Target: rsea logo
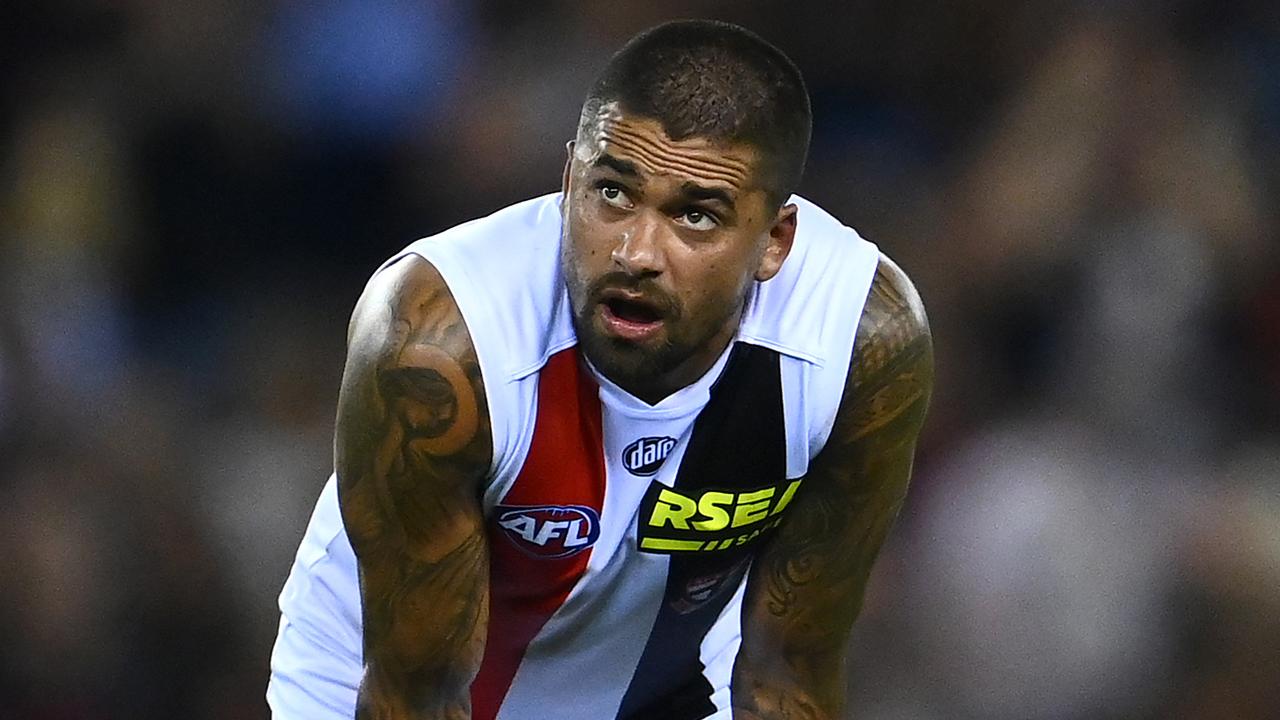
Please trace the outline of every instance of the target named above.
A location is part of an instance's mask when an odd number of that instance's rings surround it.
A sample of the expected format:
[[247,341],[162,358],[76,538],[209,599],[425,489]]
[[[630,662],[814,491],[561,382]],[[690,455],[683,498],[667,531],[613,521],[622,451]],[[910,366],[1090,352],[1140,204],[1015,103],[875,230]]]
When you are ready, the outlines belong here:
[[654,475],[658,470],[677,442],[674,438],[662,436],[663,437],[644,437],[630,444],[623,450],[622,457],[624,467],[634,475],[646,477]]
[[691,494],[653,482],[641,503],[639,531],[639,547],[643,552],[666,553],[721,551],[750,544],[778,525],[803,480],[795,479],[779,484],[742,491],[707,490]]
[[536,557],[551,558],[569,557],[585,550],[593,545],[599,537],[600,528],[599,515],[592,507],[576,505],[506,506],[501,504],[495,508],[497,525],[504,530],[504,534],[520,549]]

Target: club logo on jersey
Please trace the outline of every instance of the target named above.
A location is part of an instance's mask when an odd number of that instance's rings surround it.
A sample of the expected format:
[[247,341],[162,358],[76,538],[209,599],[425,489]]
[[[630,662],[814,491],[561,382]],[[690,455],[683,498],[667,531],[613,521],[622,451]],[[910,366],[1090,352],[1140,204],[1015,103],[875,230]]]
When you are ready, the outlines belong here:
[[522,550],[534,556],[546,558],[558,558],[572,556],[592,546],[599,537],[600,527],[599,515],[593,508],[577,505],[500,506],[495,507],[495,521],[504,531],[505,536]]
[[623,450],[622,457],[624,467],[634,475],[645,477],[654,475],[676,444],[676,439],[669,437],[644,437],[630,444]]
[[740,492],[706,490],[691,494],[653,482],[641,503],[638,544],[642,551],[665,554],[724,550],[745,545],[781,523],[783,512],[791,502],[802,481],[798,478],[778,485]]
[[744,556],[735,563],[721,568],[711,573],[695,577],[685,582],[683,591],[673,596],[672,592],[673,588],[668,589],[669,606],[676,612],[683,615],[696,611],[710,601],[732,588],[736,588],[743,575],[750,560],[750,556]]

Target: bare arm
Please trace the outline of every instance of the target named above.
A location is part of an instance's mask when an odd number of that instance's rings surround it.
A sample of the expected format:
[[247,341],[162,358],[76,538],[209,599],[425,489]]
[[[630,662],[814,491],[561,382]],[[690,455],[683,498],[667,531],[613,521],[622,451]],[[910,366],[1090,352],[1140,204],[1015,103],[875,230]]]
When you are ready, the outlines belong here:
[[481,661],[488,616],[488,556],[478,490],[492,454],[483,384],[471,339],[454,301],[438,272],[419,258],[406,258],[376,276],[357,305],[348,335],[348,356],[339,401],[335,447],[342,517],[359,563],[363,610],[365,674],[359,691],[356,716],[360,720],[415,720],[470,718],[469,687]]
[[932,345],[922,305],[908,278],[883,256],[860,322],[849,378],[832,436],[810,468],[809,476],[776,537],[752,567],[743,612],[743,643],[733,676],[732,694],[736,718],[750,720],[835,720],[842,710],[846,686],[845,657],[850,630],[860,610],[871,567],[906,495],[916,444],[933,384]]

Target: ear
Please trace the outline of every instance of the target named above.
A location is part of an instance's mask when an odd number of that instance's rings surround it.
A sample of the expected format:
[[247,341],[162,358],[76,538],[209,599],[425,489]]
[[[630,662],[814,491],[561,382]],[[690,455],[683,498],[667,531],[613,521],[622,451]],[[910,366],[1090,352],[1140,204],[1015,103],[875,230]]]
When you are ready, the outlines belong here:
[[775,276],[782,266],[792,247],[797,224],[797,205],[791,204],[780,208],[773,224],[769,229],[763,254],[755,275],[756,280],[765,281]]
[[569,182],[572,164],[574,156],[575,140],[571,140],[566,143],[566,160],[563,171],[562,178],[562,193],[564,197],[568,197],[569,187]]

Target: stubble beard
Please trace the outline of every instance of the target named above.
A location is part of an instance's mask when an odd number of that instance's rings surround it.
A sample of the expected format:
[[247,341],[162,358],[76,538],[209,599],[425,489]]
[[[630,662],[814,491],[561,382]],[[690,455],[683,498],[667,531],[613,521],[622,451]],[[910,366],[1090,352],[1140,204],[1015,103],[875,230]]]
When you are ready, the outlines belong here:
[[675,306],[672,300],[660,340],[648,343],[638,343],[605,335],[594,323],[599,306],[593,290],[595,283],[579,275],[569,250],[571,244],[566,232],[561,241],[561,271],[568,290],[571,320],[580,350],[593,368],[613,383],[636,396],[657,395],[663,396],[680,388],[666,386],[666,381],[728,325],[740,323],[751,286],[747,281],[724,313],[712,322],[694,326],[686,312],[687,308]]
[[[561,270],[568,290],[572,324],[581,352],[596,370],[617,385],[634,393],[640,388],[649,389],[662,377],[679,366],[688,353],[673,342],[670,324],[664,327],[659,341],[643,344],[606,336],[594,323],[600,308],[596,291],[597,282],[581,276],[570,252],[571,242],[567,236],[562,236],[561,254]],[[663,321],[669,323],[678,318],[669,316]]]
[[[677,328],[665,327],[661,339],[653,343],[643,344],[606,336],[593,324],[598,305],[590,302],[579,311],[575,309],[570,315],[581,351],[594,368],[613,383],[637,396],[656,394],[664,396],[680,388],[667,386],[683,365],[707,345],[730,323],[740,322],[740,317],[735,318],[745,305],[745,291],[724,315],[702,327],[689,340],[682,340]],[[695,376],[685,379],[689,382],[696,380]],[[701,368],[698,375],[707,368]]]
[[593,324],[598,309],[598,305],[592,303],[573,313],[573,326],[582,352],[593,367],[611,381],[625,389],[650,388],[661,378],[678,367],[688,354],[672,343],[668,328],[664,328],[663,337],[654,343],[642,344],[606,336]]

